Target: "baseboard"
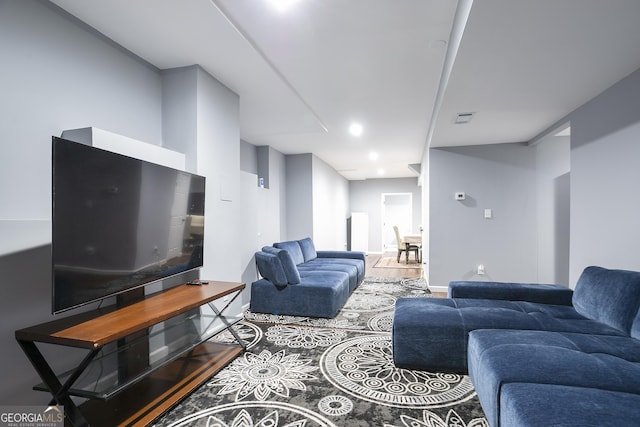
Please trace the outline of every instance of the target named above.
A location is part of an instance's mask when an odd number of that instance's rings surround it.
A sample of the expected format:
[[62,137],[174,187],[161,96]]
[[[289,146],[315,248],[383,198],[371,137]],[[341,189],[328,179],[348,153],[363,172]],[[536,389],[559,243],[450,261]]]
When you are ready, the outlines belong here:
[[429,288],[431,292],[438,292],[447,293],[448,291],[448,286],[431,286],[430,284]]

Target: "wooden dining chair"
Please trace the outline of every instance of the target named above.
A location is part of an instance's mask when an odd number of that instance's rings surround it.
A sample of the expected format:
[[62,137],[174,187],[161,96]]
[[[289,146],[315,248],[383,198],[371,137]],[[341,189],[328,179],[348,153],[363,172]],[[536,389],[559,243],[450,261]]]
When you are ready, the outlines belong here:
[[394,231],[396,236],[398,250],[397,255],[397,262],[399,263],[402,252],[405,252],[405,257],[407,265],[409,261],[409,252],[414,252],[416,261],[420,263],[420,258],[419,254],[420,248],[418,245],[411,244],[404,241],[401,237],[397,226],[393,226]]

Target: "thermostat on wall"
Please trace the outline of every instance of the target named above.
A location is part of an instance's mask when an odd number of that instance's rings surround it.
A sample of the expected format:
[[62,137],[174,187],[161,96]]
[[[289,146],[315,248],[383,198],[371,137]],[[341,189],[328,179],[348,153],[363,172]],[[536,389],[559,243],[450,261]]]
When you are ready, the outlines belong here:
[[459,200],[465,200],[466,196],[465,192],[456,192],[454,196],[455,200],[461,201]]

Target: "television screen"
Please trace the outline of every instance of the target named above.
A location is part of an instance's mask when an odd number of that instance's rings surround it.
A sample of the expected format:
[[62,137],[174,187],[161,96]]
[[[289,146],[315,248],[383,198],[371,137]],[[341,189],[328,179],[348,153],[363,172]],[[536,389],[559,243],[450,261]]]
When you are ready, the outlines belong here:
[[205,177],[203,177],[74,142],[54,137],[52,151],[52,247],[53,283],[52,312],[57,313],[108,297],[174,275],[201,267],[203,262]]

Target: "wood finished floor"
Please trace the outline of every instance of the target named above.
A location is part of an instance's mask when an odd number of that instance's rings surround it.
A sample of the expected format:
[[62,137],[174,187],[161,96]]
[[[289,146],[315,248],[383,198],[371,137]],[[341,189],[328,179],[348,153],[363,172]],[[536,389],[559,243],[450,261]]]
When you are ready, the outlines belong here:
[[[390,268],[386,267],[384,268],[374,267],[378,260],[384,256],[394,255],[392,254],[366,254],[366,270],[365,275],[369,277],[382,277],[405,278],[419,278],[422,274],[422,268],[417,268],[408,269],[402,268]],[[434,292],[433,297],[446,297],[446,293],[438,292]]]

